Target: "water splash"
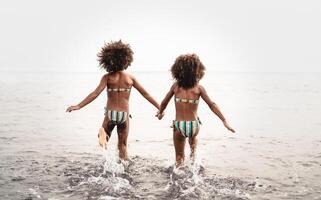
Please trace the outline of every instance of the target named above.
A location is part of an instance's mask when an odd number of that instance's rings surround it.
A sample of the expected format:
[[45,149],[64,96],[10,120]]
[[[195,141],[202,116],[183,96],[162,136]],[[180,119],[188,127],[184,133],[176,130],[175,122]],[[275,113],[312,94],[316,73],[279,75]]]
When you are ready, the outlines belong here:
[[[125,171],[126,162],[121,162],[118,157],[118,151],[114,149],[110,149],[107,151],[103,150],[102,159],[98,160],[96,164],[89,166],[78,171],[73,171],[72,175],[68,178],[69,182],[69,192],[74,193],[78,192],[78,196],[80,192],[84,197],[85,196],[95,199],[101,198],[103,199],[107,199],[131,195],[131,191],[132,187],[131,183],[131,179]],[[73,170],[68,169],[69,173]]]
[[126,163],[126,161],[121,161],[118,157],[118,150],[116,150],[114,149],[113,151],[109,150],[110,151],[103,150],[104,164],[104,173],[110,172],[111,173],[112,173],[114,177],[117,174],[121,174],[125,172],[125,170],[124,166]]
[[177,168],[174,166],[169,167],[168,171],[170,180],[168,187],[168,197],[176,199],[242,199],[250,199],[250,192],[254,191],[256,184],[252,182],[248,182],[234,177],[225,177],[213,176],[209,177],[205,174],[205,170],[203,166],[199,163],[194,163],[188,162],[183,165]]
[[[184,166],[177,168],[172,165],[168,165],[168,160],[160,160],[149,158],[145,158],[138,156],[131,157],[128,162],[120,162],[118,158],[118,151],[110,149],[102,155],[81,154],[77,157],[60,157],[54,158],[48,162],[49,158],[44,159],[42,163],[40,160],[36,164],[32,165],[32,171],[38,171],[41,175],[42,179],[39,184],[32,177],[26,176],[26,179],[21,181],[12,181],[13,184],[21,184],[31,183],[25,193],[23,198],[36,199],[99,199],[103,200],[108,199],[250,199],[252,193],[255,193],[257,189],[257,184],[233,177],[222,177],[215,175],[209,175],[201,164],[197,162],[193,164],[188,162]],[[264,187],[259,188],[264,191]]]

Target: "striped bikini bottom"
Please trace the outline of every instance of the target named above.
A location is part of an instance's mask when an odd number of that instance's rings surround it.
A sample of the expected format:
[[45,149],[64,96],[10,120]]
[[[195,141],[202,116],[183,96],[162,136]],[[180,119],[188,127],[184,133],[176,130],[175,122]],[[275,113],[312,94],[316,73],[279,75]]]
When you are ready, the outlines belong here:
[[109,121],[113,124],[119,125],[123,123],[127,120],[128,114],[128,113],[124,111],[108,110],[105,108],[105,114],[109,119]]
[[180,132],[184,137],[189,137],[189,138],[193,137],[193,135],[197,133],[199,129],[200,123],[200,121],[199,120],[189,121],[179,121],[175,120],[174,119],[173,124],[176,130]]

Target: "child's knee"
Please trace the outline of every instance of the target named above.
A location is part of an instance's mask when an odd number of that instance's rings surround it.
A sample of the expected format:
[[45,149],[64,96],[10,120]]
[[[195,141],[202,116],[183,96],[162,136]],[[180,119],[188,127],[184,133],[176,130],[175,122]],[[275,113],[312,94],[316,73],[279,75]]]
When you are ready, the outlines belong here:
[[118,144],[118,148],[121,149],[127,148],[127,142],[125,141],[120,142]]
[[183,158],[184,156],[184,151],[177,151],[176,154],[177,159],[178,157]]
[[177,153],[176,157],[179,158],[183,158],[184,157],[184,153],[182,152],[178,153]]

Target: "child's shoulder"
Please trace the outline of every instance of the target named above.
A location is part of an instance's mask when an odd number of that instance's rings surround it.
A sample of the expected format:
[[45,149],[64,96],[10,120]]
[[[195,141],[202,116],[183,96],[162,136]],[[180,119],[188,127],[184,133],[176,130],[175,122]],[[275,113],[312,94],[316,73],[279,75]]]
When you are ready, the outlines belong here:
[[176,91],[179,87],[177,82],[174,82],[171,87],[171,91],[172,90]]
[[121,71],[122,80],[123,79],[124,79],[130,82],[134,82],[137,81],[136,77],[131,73],[123,71]]
[[107,80],[108,78],[109,73],[105,73],[102,77],[102,79]]
[[203,85],[199,84],[197,84],[197,88],[200,93],[205,92],[205,87]]
[[198,89],[204,88],[200,83],[197,83],[196,86],[196,88],[200,88]]
[[122,72],[124,75],[125,76],[133,80],[137,78],[135,77],[134,74],[127,72]]

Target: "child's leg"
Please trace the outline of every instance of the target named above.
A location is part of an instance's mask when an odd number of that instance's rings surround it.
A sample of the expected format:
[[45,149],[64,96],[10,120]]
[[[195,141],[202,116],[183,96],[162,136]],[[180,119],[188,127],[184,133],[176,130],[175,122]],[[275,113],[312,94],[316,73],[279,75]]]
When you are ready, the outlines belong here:
[[106,116],[105,116],[102,126],[104,129],[107,135],[108,135],[107,138],[110,138],[111,136],[111,134],[115,126],[115,124],[110,123],[110,121],[108,117]]
[[181,134],[180,132],[175,130],[175,128],[174,127],[173,134],[173,138],[175,150],[176,156],[176,167],[179,167],[182,163],[183,165],[185,155],[184,151],[185,145],[185,139]]
[[192,162],[193,163],[194,163],[196,156],[197,140],[198,142],[197,137],[198,134],[200,129],[198,128],[196,132],[196,134],[195,132],[192,136],[192,138],[189,138],[190,152],[190,158]]
[[128,118],[125,122],[117,126],[118,138],[118,143],[119,155],[120,159],[124,160],[128,160],[127,147],[127,141],[129,130],[129,120]]
[[105,116],[102,126],[99,130],[99,134],[98,135],[99,139],[99,143],[101,147],[106,149],[108,147],[106,146],[109,139],[111,135],[112,131],[113,130],[115,125],[110,123],[109,124],[109,120],[107,116]]
[[196,135],[191,138],[189,138],[190,152],[190,158],[193,164],[195,161],[196,155],[197,139]]

